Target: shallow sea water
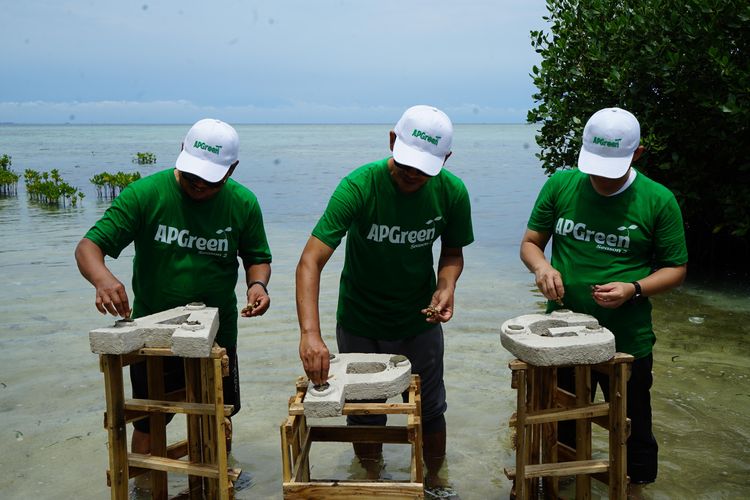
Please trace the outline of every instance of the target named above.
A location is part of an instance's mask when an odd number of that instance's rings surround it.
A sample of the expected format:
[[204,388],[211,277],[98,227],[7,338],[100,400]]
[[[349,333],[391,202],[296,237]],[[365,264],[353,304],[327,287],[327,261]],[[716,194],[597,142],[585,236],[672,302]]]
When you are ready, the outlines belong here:
[[[103,425],[104,390],[97,357],[89,351],[87,331],[112,323],[93,308],[93,288],[79,276],[73,258],[74,245],[109,204],[97,199],[89,178],[95,173],[114,170],[153,172],[172,164],[188,126],[0,126],[0,152],[13,156],[13,170],[59,168],[64,178],[88,194],[81,207],[52,210],[27,200],[22,182],[17,197],[0,198],[0,269],[4,276],[0,292],[0,496],[4,499],[51,498],[100,499],[110,495],[106,486],[107,450]],[[476,242],[465,250],[466,267],[459,283],[455,318],[446,325],[446,380],[448,395],[448,475],[463,499],[507,499],[511,485],[501,471],[514,461],[508,420],[515,407],[515,392],[510,388],[509,353],[499,345],[499,324],[512,317],[542,310],[542,299],[518,257],[518,247],[533,200],[545,178],[535,157],[534,129],[521,125],[458,125],[449,168],[465,180],[472,199]],[[238,126],[242,145],[236,179],[250,187],[259,197],[274,258],[270,310],[263,318],[240,320],[239,348],[243,411],[234,419],[233,461],[250,475],[250,485],[236,494],[237,499],[281,498],[280,426],[297,376],[303,373],[297,352],[298,330],[294,302],[294,268],[308,236],[338,180],[355,166],[387,155],[388,125],[360,126]],[[750,295],[746,284],[716,287],[690,284],[654,300],[657,335],[653,397],[655,432],[660,445],[660,471],[658,481],[645,490],[646,498],[750,498]],[[311,455],[313,477],[350,478],[361,474],[348,445],[316,444]],[[320,301],[325,340],[334,348],[334,320],[338,279],[344,253],[338,250],[324,272]],[[407,477],[407,448],[388,444],[385,451],[387,477]],[[108,265],[129,287],[132,247]],[[135,152],[155,152],[159,166],[136,166],[130,161]],[[169,438],[178,439],[184,428],[182,416],[169,425]],[[179,491],[183,478],[171,477],[172,493]]]

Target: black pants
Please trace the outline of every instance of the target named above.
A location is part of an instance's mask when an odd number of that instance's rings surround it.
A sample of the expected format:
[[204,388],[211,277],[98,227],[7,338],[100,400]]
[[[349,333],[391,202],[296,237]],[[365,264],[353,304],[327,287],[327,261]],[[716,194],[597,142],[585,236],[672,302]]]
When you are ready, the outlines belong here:
[[[658,446],[652,432],[652,413],[650,399],[650,391],[653,381],[652,371],[653,363],[653,354],[634,360],[630,379],[627,384],[627,417],[631,419],[631,434],[627,441],[627,471],[632,483],[641,484],[654,482],[657,476],[658,460]],[[575,421],[566,421],[558,423],[558,438],[560,442],[569,446],[575,447]],[[605,400],[609,402],[609,376],[592,371],[591,376],[591,400],[594,400],[597,384],[601,387]],[[573,368],[558,368],[558,386],[573,393],[575,388],[574,373]]]
[[[407,339],[389,341],[372,339],[353,335],[337,324],[336,330],[339,353],[384,353],[405,355],[412,364],[412,373],[420,375],[421,389],[423,434],[428,434],[444,431],[446,426],[444,414],[447,408],[445,387],[443,377],[444,371],[443,367],[444,341],[442,326],[437,324],[420,334]],[[351,415],[346,417],[348,425],[386,425],[387,415]],[[403,400],[407,401],[408,391],[403,394]],[[374,400],[371,402],[383,402],[386,400]]]

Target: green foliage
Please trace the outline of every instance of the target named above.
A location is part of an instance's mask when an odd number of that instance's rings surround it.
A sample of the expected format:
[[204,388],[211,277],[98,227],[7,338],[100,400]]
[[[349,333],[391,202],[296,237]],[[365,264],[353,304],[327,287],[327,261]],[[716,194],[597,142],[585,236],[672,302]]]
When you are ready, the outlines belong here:
[[583,126],[590,115],[600,108],[618,106],[633,112],[642,124],[642,142],[647,151],[637,168],[674,191],[681,205],[688,229],[698,234],[718,234],[746,246],[750,237],[750,58],[750,3],[746,0],[547,0],[549,28],[545,31],[531,31],[532,45],[543,58],[541,65],[532,69],[532,78],[539,91],[533,96],[537,104],[528,114],[528,121],[542,125],[536,142],[542,147],[539,156],[547,173],[576,164]]
[[149,152],[137,152],[134,158],[133,157],[133,162],[141,165],[148,164],[152,164],[156,163],[156,154]]
[[9,196],[17,194],[17,182],[19,178],[19,175],[10,169],[12,163],[10,155],[4,154],[0,158],[0,196]]
[[85,195],[81,191],[65,182],[59,174],[58,169],[53,169],[49,172],[40,172],[27,168],[24,172],[24,180],[29,197],[33,200],[50,205],[58,206],[62,204],[64,206],[68,203],[75,207],[78,201],[83,199]]
[[96,186],[98,198],[109,198],[113,199],[129,184],[141,178],[141,174],[137,172],[129,174],[117,171],[119,172],[112,174],[107,172],[103,172],[95,175],[89,181]]

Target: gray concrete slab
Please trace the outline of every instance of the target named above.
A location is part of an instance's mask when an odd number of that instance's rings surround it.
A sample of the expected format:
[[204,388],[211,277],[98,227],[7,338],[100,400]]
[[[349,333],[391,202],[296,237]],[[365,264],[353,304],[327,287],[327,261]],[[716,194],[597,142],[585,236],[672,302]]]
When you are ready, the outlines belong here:
[[218,309],[198,303],[174,308],[132,320],[117,320],[113,326],[94,329],[89,332],[91,351],[98,354],[124,354],[145,347],[170,348],[175,355],[182,357],[209,357],[219,325]]
[[501,325],[501,344],[517,358],[536,366],[557,366],[601,363],[613,357],[615,353],[615,341],[613,333],[601,326],[593,316],[577,313],[567,310],[558,310],[548,314],[532,314],[520,316],[506,321]]
[[345,354],[335,354],[330,364],[327,386],[317,387],[309,384],[304,402],[305,415],[309,417],[331,417],[340,415],[345,401],[351,401],[375,399],[386,399],[400,394],[409,388],[411,376],[411,362],[404,356],[385,354],[359,353],[349,353]]

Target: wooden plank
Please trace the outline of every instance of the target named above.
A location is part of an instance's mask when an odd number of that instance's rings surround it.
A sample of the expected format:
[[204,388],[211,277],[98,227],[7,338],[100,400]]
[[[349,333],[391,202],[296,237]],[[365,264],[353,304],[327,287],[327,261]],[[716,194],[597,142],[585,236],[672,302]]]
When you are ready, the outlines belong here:
[[[126,411],[153,413],[166,413],[179,414],[202,415],[214,415],[215,411],[215,404],[201,403],[176,402],[164,400],[140,399],[129,399],[125,401],[125,407]],[[230,416],[233,410],[233,405],[224,405],[222,413],[226,416]]]
[[[590,460],[588,461],[577,461],[553,464],[541,464],[527,465],[525,468],[525,477],[528,479],[549,476],[564,476],[580,474],[591,474],[605,472],[609,469],[608,460]],[[517,478],[516,469],[508,467],[506,475]]]
[[[416,409],[415,405],[410,403],[345,403],[342,409],[342,415],[360,415],[383,414],[405,414],[414,413]],[[304,415],[304,403],[300,403],[294,402],[289,407],[289,415]]]
[[563,409],[553,408],[529,412],[526,418],[526,424],[533,425],[558,421],[580,419],[609,415],[609,404],[604,403],[595,404]]
[[415,483],[423,483],[424,479],[423,448],[423,433],[421,415],[421,380],[419,375],[412,375],[408,402],[414,404],[416,408],[415,413],[409,414],[407,418],[408,425],[415,430],[415,435],[412,442],[412,452],[410,472],[411,481]]
[[142,361],[145,361],[145,357],[137,353],[137,351],[121,355],[122,361],[122,367],[128,366]]
[[109,466],[111,487],[111,499],[116,500],[128,500],[128,465],[126,425],[124,417],[124,392],[121,355],[100,355],[100,363],[104,376],[107,422]]
[[[186,385],[185,400],[189,405],[201,401],[201,394],[200,361],[194,358],[185,360],[184,365]],[[193,414],[187,414],[187,435],[188,439],[187,450],[189,461],[196,463],[203,463],[201,440],[201,416]],[[200,476],[192,475],[188,475],[189,491],[189,496],[190,500],[203,500],[203,480]]]
[[514,371],[521,370],[526,370],[528,369],[530,365],[518,359],[514,359],[508,365],[510,369]]
[[289,482],[291,479],[291,470],[290,445],[287,437],[286,420],[280,426],[282,469],[282,478],[283,482]]
[[[592,431],[590,419],[580,419],[576,421],[576,461],[582,461],[591,460],[592,456]],[[574,368],[575,390],[576,405],[582,406],[591,404],[591,371],[589,366],[583,365],[579,365]],[[576,476],[576,500],[590,500],[591,496],[591,479],[589,475],[584,474]]]
[[[166,421],[164,413],[153,412],[149,412],[150,444],[150,455],[158,457],[166,457],[167,442],[166,441]],[[164,357],[148,357],[146,360],[147,370],[147,374],[148,395],[150,399],[159,400],[163,400],[165,391],[164,384],[164,370],[163,372],[164,361]],[[152,471],[151,476],[151,486],[152,496],[154,500],[167,500],[168,492],[167,473],[162,471]]]
[[299,483],[309,481],[309,470],[307,461],[312,441],[309,438],[309,433],[304,433],[303,440],[300,444],[299,451],[296,457],[292,471],[294,481]]
[[195,463],[171,459],[164,457],[155,457],[150,455],[131,453],[128,456],[128,461],[131,466],[176,473],[196,475],[209,478],[217,478],[219,474],[216,465],[211,465],[200,463]]
[[[126,422],[131,423],[148,417],[149,413],[145,411],[129,410],[125,409],[125,414]],[[180,389],[180,390],[169,392],[164,395],[163,401],[170,402],[185,402],[185,389]],[[126,403],[133,400],[125,400]],[[106,420],[106,413],[105,415],[105,422]]]
[[[557,419],[540,425],[541,447],[541,454],[540,463],[558,463],[557,444],[558,442]],[[539,397],[540,408],[554,408],[555,393],[557,386],[557,367],[545,367],[539,369],[541,384],[541,389]],[[551,498],[558,498],[558,481],[556,477],[545,477],[543,480],[544,493]]]
[[339,426],[309,426],[310,440],[314,442],[337,442],[370,443],[409,444],[407,427],[399,426],[350,426],[343,425]]
[[227,475],[227,442],[226,444],[227,431],[226,418],[224,412],[222,368],[222,362],[220,357],[212,360],[214,380],[213,392],[215,409],[214,417],[215,421],[215,427],[217,431],[216,442],[217,448],[216,455],[219,474],[218,478],[219,500],[229,500],[229,483]]
[[610,499],[625,500],[627,493],[627,427],[626,423],[627,389],[627,376],[631,364],[620,363],[612,367],[609,379],[610,401],[611,410],[610,415],[609,456],[612,467],[609,472],[609,489]]
[[[201,419],[202,427],[202,445],[203,463],[208,464],[217,464],[217,449],[216,440],[218,431],[215,426],[215,420],[209,416],[207,416]],[[200,358],[200,372],[202,393],[201,398],[204,403],[211,403],[214,399],[214,375],[213,364],[211,358]],[[219,494],[218,481],[206,477],[203,483],[205,496],[212,499],[218,498]]]
[[283,483],[283,490],[284,500],[308,500],[312,498],[324,498],[328,500],[353,500],[385,498],[392,500],[411,500],[424,498],[424,491],[422,483],[395,483],[347,482],[334,481],[330,482],[298,483]]
[[515,469],[520,473],[520,479],[515,480],[514,489],[517,498],[524,500],[529,498],[529,491],[530,483],[525,479],[526,469],[526,465],[530,457],[530,450],[529,427],[526,422],[527,402],[527,376],[529,372],[525,369],[517,369],[517,378],[518,382],[517,395],[517,410],[516,415],[517,419],[516,432],[516,465]]

